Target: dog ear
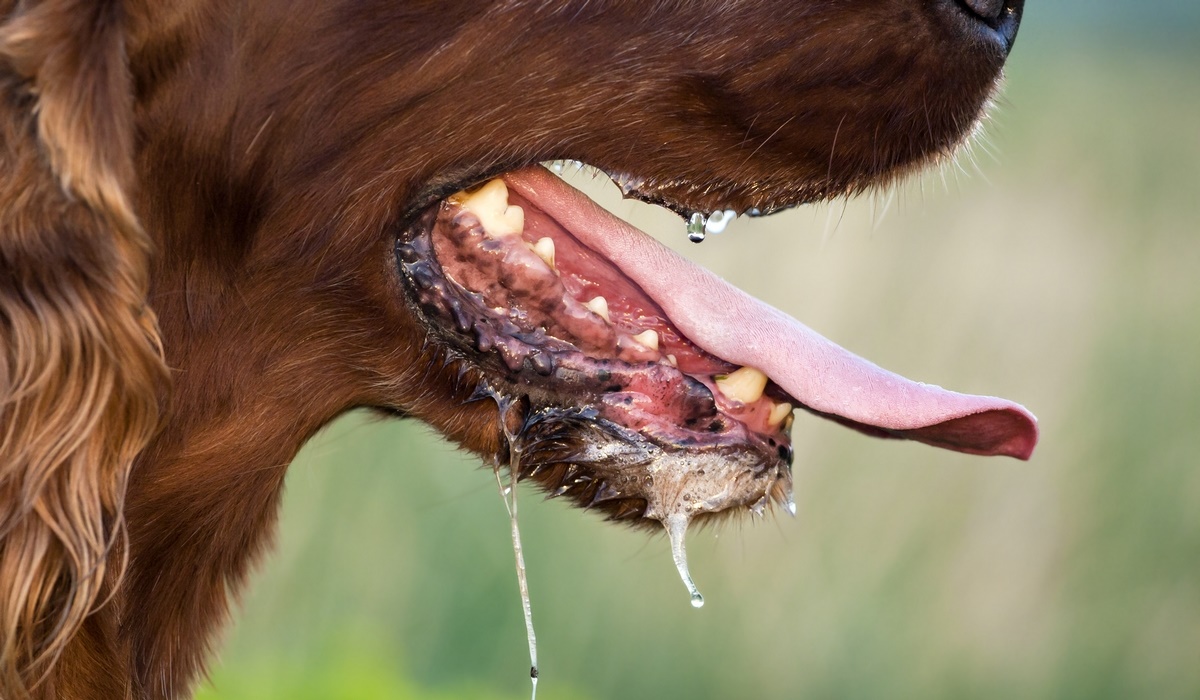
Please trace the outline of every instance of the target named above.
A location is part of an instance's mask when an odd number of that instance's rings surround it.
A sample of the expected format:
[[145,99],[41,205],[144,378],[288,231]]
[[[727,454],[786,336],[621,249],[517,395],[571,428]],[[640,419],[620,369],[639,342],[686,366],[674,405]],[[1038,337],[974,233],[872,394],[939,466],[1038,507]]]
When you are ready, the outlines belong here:
[[146,303],[149,242],[132,210],[129,194],[133,179],[133,92],[124,47],[120,0],[35,0],[16,4],[16,10],[0,23],[0,698],[24,698],[45,677],[87,615],[101,605],[123,570],[123,498],[131,463],[152,436],[158,422],[159,400],[168,383],[155,320]]

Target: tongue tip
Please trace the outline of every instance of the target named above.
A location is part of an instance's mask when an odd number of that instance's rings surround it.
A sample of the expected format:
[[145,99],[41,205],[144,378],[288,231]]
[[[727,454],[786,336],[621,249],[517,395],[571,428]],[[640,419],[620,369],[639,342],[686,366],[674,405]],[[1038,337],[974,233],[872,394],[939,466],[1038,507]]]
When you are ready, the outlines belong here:
[[1009,438],[1000,445],[994,454],[1012,457],[1026,462],[1031,458],[1039,440],[1040,434],[1037,418],[1023,406],[1015,405],[1011,409],[1006,409],[1013,419],[1014,429]]
[[985,456],[1008,456],[1027,462],[1032,456],[1039,439],[1039,429],[1036,417],[1022,406],[1012,403],[1005,405],[957,417],[921,428],[895,432],[897,437],[916,440],[931,445],[970,454]]

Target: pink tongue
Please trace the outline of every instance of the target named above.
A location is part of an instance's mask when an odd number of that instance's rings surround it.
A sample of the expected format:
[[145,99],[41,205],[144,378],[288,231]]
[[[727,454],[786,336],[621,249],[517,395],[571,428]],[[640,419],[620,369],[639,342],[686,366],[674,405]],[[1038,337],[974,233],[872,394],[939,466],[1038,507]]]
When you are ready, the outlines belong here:
[[1021,405],[998,398],[967,395],[912,381],[884,369],[844,349],[784,313],[734,287],[611,214],[543,168],[536,167],[505,175],[505,181],[592,249],[608,258],[660,305],[675,325],[697,346],[733,364],[758,368],[809,410],[875,436],[905,438],[971,454],[1006,455],[1028,460],[1038,440],[1037,419]]

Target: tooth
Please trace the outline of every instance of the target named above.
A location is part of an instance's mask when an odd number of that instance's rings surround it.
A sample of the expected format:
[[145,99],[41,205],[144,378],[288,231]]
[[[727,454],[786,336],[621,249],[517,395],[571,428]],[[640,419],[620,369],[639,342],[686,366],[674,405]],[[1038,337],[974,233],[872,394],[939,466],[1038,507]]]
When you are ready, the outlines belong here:
[[763,394],[767,381],[766,375],[761,371],[751,367],[742,367],[726,376],[718,376],[716,380],[717,387],[726,397],[744,404],[752,403],[758,400]]
[[603,296],[597,296],[585,304],[585,307],[602,318],[607,322],[611,322],[607,301]]
[[508,206],[508,190],[502,179],[497,178],[488,182],[473,193],[459,193],[461,205],[478,217],[486,233],[494,238],[521,233],[524,228],[524,212],[520,206]]
[[677,368],[678,364],[676,356],[673,354],[666,354],[666,358],[671,366]]
[[792,414],[793,406],[789,403],[785,402],[774,405],[768,417],[767,422],[770,427],[777,427],[781,425],[785,419]]
[[653,350],[659,350],[659,336],[657,332],[651,329],[636,335],[632,336],[632,339],[642,345]]
[[533,250],[552,270],[555,269],[555,245],[553,240],[549,237],[542,237],[533,246]]

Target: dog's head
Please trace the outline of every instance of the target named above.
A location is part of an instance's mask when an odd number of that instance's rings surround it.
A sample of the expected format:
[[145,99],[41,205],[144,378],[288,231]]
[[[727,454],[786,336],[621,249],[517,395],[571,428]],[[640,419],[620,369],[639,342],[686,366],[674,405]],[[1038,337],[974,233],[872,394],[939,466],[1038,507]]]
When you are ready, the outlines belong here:
[[[0,320],[6,364],[0,365],[0,413],[5,419],[0,485],[19,507],[0,522],[0,574],[36,583],[8,595],[0,631],[20,631],[22,649],[3,647],[6,679],[18,656],[47,665],[99,595],[104,559],[120,526],[125,474],[151,433],[160,399],[168,410],[144,463],[216,454],[231,442],[254,447],[227,468],[288,458],[305,438],[342,411],[362,406],[423,419],[461,445],[612,518],[644,523],[761,507],[790,494],[790,410],[796,406],[874,435],[908,438],[970,453],[1028,456],[1037,438],[1033,417],[1015,404],[908,382],[842,350],[786,316],[728,286],[605,213],[537,164],[565,160],[585,162],[611,176],[627,195],[677,211],[697,237],[733,213],[754,216],[879,186],[949,154],[971,134],[993,93],[1020,19],[1023,0],[209,0],[0,2],[5,173],[0,188],[11,208],[0,229]],[[153,315],[156,311],[175,390],[165,400]],[[167,481],[150,475],[131,509],[146,508]],[[63,398],[78,394],[79,415],[61,409]],[[41,616],[42,609],[69,610],[61,619]]]
[[[1032,417],[1008,402],[956,395],[889,375],[727,286],[601,211],[537,165],[548,160],[584,161],[610,175],[627,195],[673,209],[700,232],[710,212],[758,215],[878,186],[950,153],[971,133],[991,96],[1019,22],[1021,2],[826,0],[803,2],[384,2],[280,11],[260,4],[249,30],[205,56],[208,72],[161,86],[146,75],[144,167],[164,179],[145,184],[143,202],[162,244],[162,298],[185,288],[194,306],[164,315],[169,326],[191,317],[186,334],[229,328],[222,286],[199,293],[186,275],[201,267],[240,288],[239,313],[263,314],[255,324],[289,342],[243,342],[272,349],[266,365],[295,367],[304,407],[328,414],[359,404],[417,416],[488,459],[509,461],[550,490],[624,520],[656,520],[680,510],[695,518],[786,498],[790,488],[792,405],[878,435],[906,437],[973,453],[1027,456],[1035,439]],[[166,50],[146,41],[133,58]],[[178,60],[163,72],[188,71]]]
[[[582,161],[610,175],[628,196],[671,208],[699,232],[731,213],[757,215],[879,186],[952,152],[974,129],[994,90],[1019,21],[1021,3],[895,0],[782,2],[608,2],[497,2],[257,4],[238,18],[209,18],[228,27],[225,39],[209,46],[184,33],[141,40],[131,49],[143,107],[142,204],[149,230],[160,236],[155,286],[170,358],[224,348],[234,339],[249,357],[219,372],[225,382],[261,382],[246,375],[290,372],[294,411],[327,417],[352,406],[369,406],[424,419],[468,449],[518,467],[519,475],[618,519],[645,522],[683,511],[690,518],[782,500],[790,494],[791,406],[800,407],[876,435],[906,437],[972,453],[1028,456],[1036,435],[1032,417],[1015,405],[911,383],[864,362],[671,253],[564,185],[539,162]],[[190,339],[176,351],[170,338]]]

